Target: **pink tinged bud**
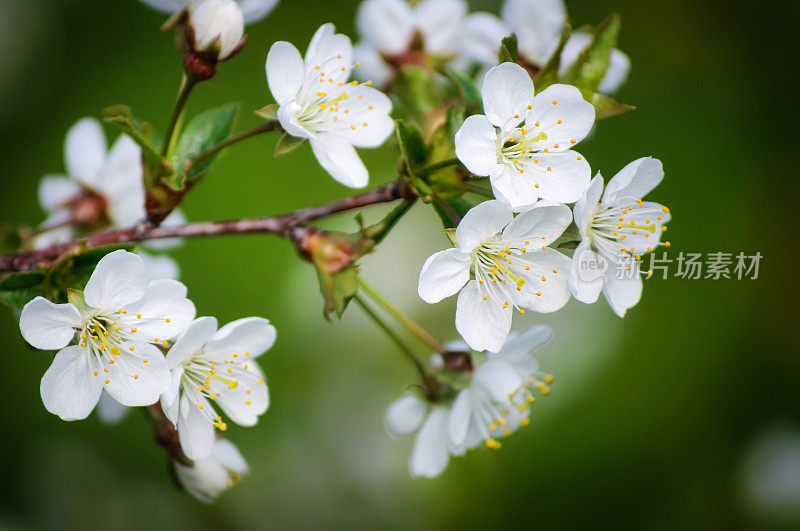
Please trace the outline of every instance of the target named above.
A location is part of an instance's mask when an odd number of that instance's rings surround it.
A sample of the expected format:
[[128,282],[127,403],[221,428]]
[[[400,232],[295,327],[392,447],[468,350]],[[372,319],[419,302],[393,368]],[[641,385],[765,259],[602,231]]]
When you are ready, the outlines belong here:
[[244,18],[240,6],[234,0],[204,0],[190,12],[189,21],[194,33],[195,50],[203,52],[208,51],[214,51],[218,59],[223,60],[235,51],[243,37],[244,31]]

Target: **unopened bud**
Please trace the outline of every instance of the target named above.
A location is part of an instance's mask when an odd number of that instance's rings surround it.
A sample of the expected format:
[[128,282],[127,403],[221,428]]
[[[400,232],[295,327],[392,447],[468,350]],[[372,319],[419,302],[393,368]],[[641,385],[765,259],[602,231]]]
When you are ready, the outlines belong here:
[[243,38],[244,30],[244,18],[240,6],[234,0],[204,0],[189,13],[189,24],[193,31],[193,37],[195,51],[202,52],[213,52],[218,60],[223,60],[227,58],[236,50]]

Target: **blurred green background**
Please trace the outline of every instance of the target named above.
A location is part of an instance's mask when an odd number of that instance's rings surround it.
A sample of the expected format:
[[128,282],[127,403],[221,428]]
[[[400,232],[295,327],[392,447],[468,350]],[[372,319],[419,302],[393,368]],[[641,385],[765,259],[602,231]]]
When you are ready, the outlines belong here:
[[[797,47],[789,41],[799,14],[796,2],[672,1],[569,1],[575,24],[597,23],[612,9],[623,15],[620,47],[630,55],[634,68],[618,99],[640,107],[634,114],[604,121],[580,151],[608,178],[634,158],[651,155],[663,160],[667,177],[652,197],[672,207],[671,253],[727,251],[764,254],[759,280],[649,280],[641,303],[620,321],[603,302],[589,306],[572,301],[556,315],[530,315],[525,323],[550,323],[556,338],[541,351],[542,366],[557,376],[552,395],[534,405],[532,425],[506,440],[501,451],[478,450],[453,461],[440,479],[411,480],[406,467],[412,439],[393,441],[382,427],[383,409],[413,381],[414,373],[354,305],[339,323],[323,321],[314,270],[296,259],[288,243],[266,235],[194,240],[173,252],[200,315],[214,314],[223,322],[254,314],[270,318],[278,328],[278,344],[261,359],[270,381],[272,408],[255,429],[231,428],[228,433],[250,462],[252,474],[210,508],[173,489],[165,473],[165,460],[142,415],[131,414],[121,426],[106,427],[95,419],[65,423],[43,409],[37,388],[51,356],[25,347],[12,313],[0,309],[0,350],[4,362],[0,390],[6,421],[0,439],[0,529],[287,529],[332,528],[441,529],[535,527],[542,529],[615,528],[654,529],[800,528],[800,494],[797,449],[800,420],[796,230],[798,137],[791,74]],[[133,0],[0,0],[0,221],[35,224],[42,220],[35,189],[42,174],[62,171],[63,134],[77,119],[123,101],[160,129],[165,126],[181,71],[171,36],[157,31],[164,17]],[[326,176],[306,147],[278,160],[272,158],[275,137],[259,137],[231,150],[185,201],[184,212],[193,220],[273,214],[346,196],[349,191]],[[192,96],[190,112],[230,101],[243,102],[237,130],[259,123],[251,111],[271,102],[262,68],[271,42],[285,39],[304,47],[317,27],[328,20],[352,36],[355,0],[328,2],[284,0],[267,20],[248,28],[249,46]],[[428,307],[416,295],[416,277],[425,257],[445,244],[433,211],[420,204],[374,255],[364,260],[364,274],[390,298],[445,339],[455,336],[452,301]],[[389,148],[362,152],[374,185],[392,180],[396,154]],[[472,7],[497,11],[500,2],[475,1]],[[334,226],[353,230],[352,216],[343,216]],[[368,221],[387,210],[380,206],[366,212]],[[773,448],[776,432],[791,442]],[[778,479],[762,473],[773,467]]]

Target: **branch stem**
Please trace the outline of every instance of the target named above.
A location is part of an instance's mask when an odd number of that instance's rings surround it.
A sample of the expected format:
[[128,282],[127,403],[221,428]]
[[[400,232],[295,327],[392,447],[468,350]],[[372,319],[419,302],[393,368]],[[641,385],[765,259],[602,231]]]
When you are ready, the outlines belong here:
[[166,157],[170,149],[175,131],[189,97],[196,83],[196,81],[185,74],[183,74],[180,87],[177,98],[164,139],[161,152],[162,157]]
[[282,130],[280,123],[276,120],[272,120],[264,123],[231,136],[209,148],[193,159],[191,164],[195,165],[215,155],[224,149],[232,145],[241,141],[263,133]]
[[359,286],[377,303],[393,316],[413,334],[434,351],[441,354],[446,352],[446,347],[422,327],[397,309],[359,276]]
[[451,158],[453,159],[448,159],[414,169],[414,173],[418,175],[426,175],[435,171],[441,169],[459,164],[461,162],[456,158]]

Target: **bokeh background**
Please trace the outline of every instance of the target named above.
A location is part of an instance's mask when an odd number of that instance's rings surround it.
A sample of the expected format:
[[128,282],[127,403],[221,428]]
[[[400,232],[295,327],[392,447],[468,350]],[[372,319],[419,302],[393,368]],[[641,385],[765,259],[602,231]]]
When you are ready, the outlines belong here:
[[[0,435],[0,529],[287,529],[332,528],[439,529],[534,527],[545,529],[605,528],[665,529],[800,528],[800,380],[796,231],[798,142],[792,30],[800,14],[795,2],[572,0],[568,6],[576,24],[599,22],[612,9],[623,15],[620,47],[630,55],[634,68],[618,99],[638,105],[636,113],[602,122],[581,151],[608,178],[633,159],[650,154],[663,160],[667,177],[653,196],[672,207],[671,253],[721,251],[764,255],[758,280],[649,280],[641,303],[620,321],[602,301],[590,307],[573,301],[555,316],[530,316],[526,323],[545,322],[555,329],[555,339],[541,351],[541,364],[556,376],[552,395],[534,405],[532,425],[506,440],[501,451],[478,450],[454,460],[441,478],[412,480],[406,470],[411,440],[392,440],[382,428],[383,409],[413,381],[414,373],[354,305],[339,323],[324,321],[314,271],[296,259],[288,243],[265,235],[195,240],[174,251],[199,314],[214,314],[223,322],[254,314],[269,317],[280,331],[277,346],[261,359],[270,381],[272,408],[255,429],[230,428],[228,434],[250,461],[251,475],[209,508],[174,490],[165,473],[165,459],[142,415],[135,411],[120,426],[106,427],[95,418],[67,424],[44,411],[37,387],[51,357],[25,347],[12,313],[0,309],[0,402],[5,412]],[[164,17],[133,0],[0,0],[0,221],[34,225],[43,219],[35,197],[39,178],[62,169],[63,134],[75,120],[122,101],[160,129],[165,126],[181,71],[170,35],[157,32]],[[184,210],[191,220],[264,215],[328,201],[349,194],[320,169],[306,147],[278,160],[272,157],[276,137],[259,137],[231,150],[186,200]],[[286,39],[304,47],[319,24],[330,21],[352,36],[355,0],[329,2],[285,0],[268,19],[249,28],[249,46],[192,96],[189,111],[238,100],[244,109],[237,130],[259,123],[251,111],[271,102],[262,65],[271,42]],[[423,260],[444,244],[435,214],[421,204],[364,264],[364,275],[396,303],[445,339],[454,336],[452,301],[428,307],[416,296],[416,279]],[[375,184],[391,181],[396,154],[389,147],[363,153]],[[500,2],[474,1],[471,6],[497,12]],[[353,216],[344,216],[332,226],[354,229]],[[365,213],[374,220],[387,210],[378,206]]]

